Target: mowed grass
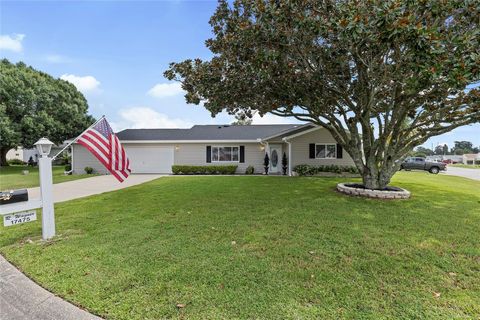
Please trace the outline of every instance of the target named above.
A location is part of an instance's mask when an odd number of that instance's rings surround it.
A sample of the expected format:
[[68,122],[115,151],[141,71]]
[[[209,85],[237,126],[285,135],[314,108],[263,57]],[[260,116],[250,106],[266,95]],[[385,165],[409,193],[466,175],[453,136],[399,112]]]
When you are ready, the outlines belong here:
[[[19,166],[15,166],[11,165],[13,166],[0,167],[0,191],[3,191],[13,189],[27,188],[39,186],[39,178],[38,167]],[[65,166],[53,166],[52,170],[53,178],[53,183],[58,183],[70,181],[84,178],[93,176],[91,175],[84,174],[76,175],[64,175]],[[27,174],[22,174],[22,170],[27,170],[30,172]]]
[[40,240],[41,221],[7,228],[0,227],[0,252],[29,276],[46,288],[72,302],[108,319],[160,319],[169,318],[192,319],[478,319],[480,312],[480,182],[457,177],[416,172],[400,172],[391,184],[409,189],[414,194],[410,200],[384,201],[344,196],[334,191],[336,183],[344,180],[335,178],[237,177],[166,177],[135,187],[56,205],[57,239],[43,244]]

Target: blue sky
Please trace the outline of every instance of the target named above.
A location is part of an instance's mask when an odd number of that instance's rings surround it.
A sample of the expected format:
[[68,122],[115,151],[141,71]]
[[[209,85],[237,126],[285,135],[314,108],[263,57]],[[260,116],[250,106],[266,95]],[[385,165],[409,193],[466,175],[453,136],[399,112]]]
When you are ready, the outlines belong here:
[[[75,84],[88,100],[91,114],[98,118],[104,113],[115,129],[150,127],[188,127],[194,124],[229,123],[234,119],[224,113],[212,119],[210,113],[200,106],[185,104],[182,92],[177,84],[168,82],[162,75],[169,62],[198,57],[209,58],[210,54],[203,42],[212,35],[208,21],[216,6],[216,1],[7,1],[0,1],[0,56],[13,62],[22,61],[56,77],[61,77]],[[435,137],[425,144],[429,147],[443,142],[453,146],[454,140],[468,140],[480,146],[480,124],[457,129],[450,133]],[[268,115],[263,118],[255,117],[254,123],[282,123],[295,121]]]

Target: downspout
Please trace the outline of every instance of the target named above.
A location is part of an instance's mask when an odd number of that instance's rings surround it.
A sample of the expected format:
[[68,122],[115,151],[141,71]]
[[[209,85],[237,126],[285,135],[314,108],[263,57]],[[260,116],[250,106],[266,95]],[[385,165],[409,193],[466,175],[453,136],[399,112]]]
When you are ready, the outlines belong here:
[[287,143],[288,147],[288,175],[291,176],[292,176],[292,159],[291,154],[292,156],[291,149],[291,142],[287,140],[289,139],[285,137],[285,138],[281,139],[286,143]]
[[71,150],[70,154],[71,156],[71,170],[67,172],[65,173],[69,175],[72,174],[73,174],[74,162],[74,145],[72,144],[70,148]]

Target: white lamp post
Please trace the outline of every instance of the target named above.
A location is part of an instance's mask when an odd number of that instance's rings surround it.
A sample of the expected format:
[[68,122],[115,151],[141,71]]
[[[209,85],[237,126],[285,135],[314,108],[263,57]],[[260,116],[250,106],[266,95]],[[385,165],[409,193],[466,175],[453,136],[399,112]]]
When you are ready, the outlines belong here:
[[40,186],[42,202],[42,238],[45,240],[52,238],[55,234],[55,222],[54,213],[53,196],[52,165],[52,159],[48,157],[53,143],[46,138],[41,138],[33,145],[35,145],[40,156],[38,162],[39,166]]

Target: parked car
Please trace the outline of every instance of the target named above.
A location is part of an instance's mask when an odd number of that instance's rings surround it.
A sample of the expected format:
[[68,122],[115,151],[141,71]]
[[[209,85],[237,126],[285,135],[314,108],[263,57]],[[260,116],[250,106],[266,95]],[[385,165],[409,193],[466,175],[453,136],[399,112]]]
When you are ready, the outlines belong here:
[[441,162],[426,161],[426,159],[425,158],[417,157],[408,157],[401,165],[400,170],[404,169],[405,170],[424,170],[429,172],[433,174],[437,174],[441,171],[446,171],[446,164]]

